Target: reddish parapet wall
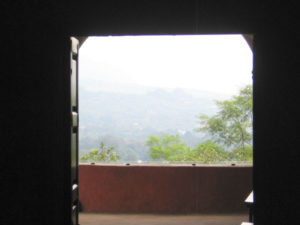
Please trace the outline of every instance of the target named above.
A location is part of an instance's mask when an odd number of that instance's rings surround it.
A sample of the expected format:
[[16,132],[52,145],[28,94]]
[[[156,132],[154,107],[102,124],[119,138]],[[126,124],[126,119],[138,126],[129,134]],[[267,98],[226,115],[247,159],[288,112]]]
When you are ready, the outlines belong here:
[[118,166],[96,165],[79,165],[79,198],[81,202],[83,211],[96,212],[125,213],[213,213],[242,212],[247,210],[243,202],[252,189],[252,166],[137,166]]

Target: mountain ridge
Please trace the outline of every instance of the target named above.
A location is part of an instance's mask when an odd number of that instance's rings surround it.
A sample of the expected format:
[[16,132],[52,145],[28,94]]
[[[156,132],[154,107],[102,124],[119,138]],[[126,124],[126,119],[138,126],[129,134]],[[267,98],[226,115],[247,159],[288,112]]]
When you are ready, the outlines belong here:
[[120,154],[123,160],[148,160],[147,148],[144,143],[149,135],[161,135],[162,133],[179,134],[186,143],[192,146],[203,141],[205,138],[195,131],[197,124],[197,116],[201,114],[211,115],[215,113],[216,109],[214,101],[215,95],[208,98],[195,97],[183,89],[178,88],[171,90],[161,88],[149,89],[145,90],[142,94],[133,93],[98,91],[92,91],[81,88],[79,94],[79,103],[80,101],[79,116],[79,140],[80,154],[87,152],[92,148],[97,148],[101,140],[107,145],[114,145],[116,152]]

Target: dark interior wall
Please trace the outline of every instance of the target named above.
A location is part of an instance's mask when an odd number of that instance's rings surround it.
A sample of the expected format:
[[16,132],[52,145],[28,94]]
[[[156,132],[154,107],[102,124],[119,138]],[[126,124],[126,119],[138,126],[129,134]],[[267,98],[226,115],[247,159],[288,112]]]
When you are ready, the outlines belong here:
[[255,150],[254,155],[254,182],[255,198],[257,206],[256,215],[258,221],[271,221],[267,223],[286,224],[291,224],[297,217],[300,185],[299,180],[300,175],[299,170],[299,152],[298,148],[299,140],[299,133],[296,128],[299,124],[299,107],[296,102],[299,95],[298,89],[299,79],[299,59],[297,51],[299,50],[298,35],[291,30],[286,30],[277,34],[271,33],[258,34],[256,37],[256,48],[258,51],[255,56],[254,83],[254,112],[255,116],[254,127],[255,134],[254,145]]
[[66,206],[64,200],[68,196],[64,182],[68,179],[68,153],[69,139],[67,129],[70,121],[67,116],[69,112],[68,101],[68,88],[67,83],[68,77],[64,75],[68,69],[68,53],[67,38],[63,42],[54,35],[41,30],[40,33],[34,32],[20,32],[5,43],[9,49],[9,54],[4,56],[9,57],[8,64],[4,63],[5,73],[1,75],[5,82],[2,89],[5,97],[5,104],[1,111],[5,113],[1,127],[5,133],[1,147],[2,158],[1,169],[1,186],[4,186],[3,199],[5,199],[3,217],[6,222],[1,224],[55,224],[64,219],[64,213]]
[[255,56],[254,81],[254,186],[256,206],[255,224],[291,224],[298,216],[297,207],[293,207],[299,200],[299,171],[297,163],[299,156],[299,133],[297,129],[299,125],[299,94],[298,89],[300,68],[299,63],[299,30],[296,25],[299,7],[298,1],[265,1],[261,2],[232,0],[228,1],[190,1],[186,0],[162,1],[154,0],[124,1],[99,1],[65,2],[61,1],[23,2],[3,1],[1,6],[5,20],[2,20],[2,57],[4,55],[1,79],[4,106],[1,111],[1,127],[4,132],[1,148],[2,195],[8,200],[1,203],[6,207],[2,213],[4,224],[66,224],[69,219],[68,211],[69,204],[65,201],[70,194],[68,176],[69,150],[69,75],[68,64],[69,60],[68,39],[70,35],[143,34],[226,33],[254,33],[254,52]]

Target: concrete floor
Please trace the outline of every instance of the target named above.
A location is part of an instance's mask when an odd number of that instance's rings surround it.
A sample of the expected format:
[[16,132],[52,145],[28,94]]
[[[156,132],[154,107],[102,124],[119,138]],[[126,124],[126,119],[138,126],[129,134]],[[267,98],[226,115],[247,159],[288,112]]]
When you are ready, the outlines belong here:
[[147,214],[115,214],[93,213],[79,213],[79,224],[82,225],[183,225],[241,225],[242,221],[248,222],[248,214],[206,214],[176,215]]

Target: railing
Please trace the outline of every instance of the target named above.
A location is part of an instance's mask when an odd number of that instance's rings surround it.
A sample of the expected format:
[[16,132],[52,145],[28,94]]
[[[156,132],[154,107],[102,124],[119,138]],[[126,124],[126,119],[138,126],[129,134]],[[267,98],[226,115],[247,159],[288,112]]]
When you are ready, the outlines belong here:
[[123,213],[209,213],[248,212],[244,204],[244,200],[252,189],[252,166],[227,166],[221,165],[199,166],[185,165],[168,166],[132,165],[128,166],[124,165],[94,165],[79,165],[79,197],[83,211],[98,212]]

